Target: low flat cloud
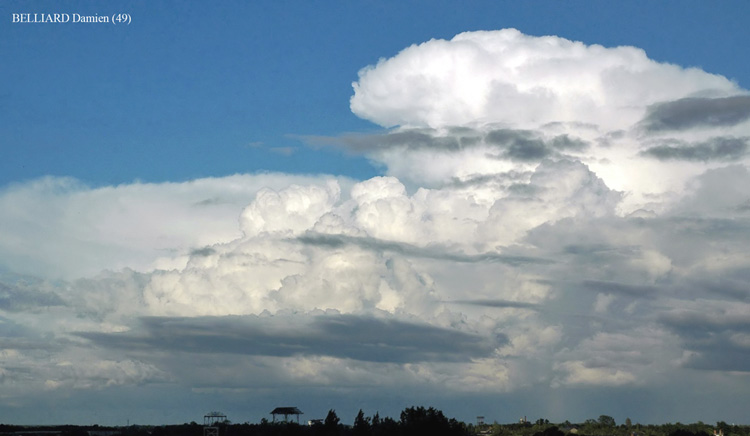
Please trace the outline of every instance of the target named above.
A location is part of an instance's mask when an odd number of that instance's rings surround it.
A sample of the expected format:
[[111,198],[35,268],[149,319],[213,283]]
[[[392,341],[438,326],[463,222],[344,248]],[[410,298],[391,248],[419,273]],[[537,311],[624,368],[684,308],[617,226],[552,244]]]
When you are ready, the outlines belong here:
[[350,134],[334,137],[307,136],[302,139],[311,144],[324,146],[331,145],[341,147],[352,152],[367,154],[385,150],[412,151],[423,151],[455,153],[472,149],[480,149],[492,151],[500,158],[521,161],[538,161],[551,156],[560,156],[567,152],[581,153],[591,146],[588,142],[568,134],[564,134],[547,136],[531,130],[458,127],[449,127],[444,129],[420,128],[402,128],[368,135],[360,134]]
[[425,149],[440,151],[458,151],[464,148],[476,145],[478,141],[475,135],[450,135],[442,134],[434,129],[422,128],[420,129],[403,129],[367,135],[363,134],[350,134],[337,137],[321,137],[309,136],[302,139],[314,145],[336,145],[355,152],[364,153],[377,149],[396,149],[407,148],[412,150]]
[[476,300],[458,300],[446,302],[452,304],[466,305],[495,308],[510,308],[521,309],[538,310],[540,309],[540,305],[532,303],[518,301],[514,301],[494,299],[478,299]]
[[746,313],[747,305],[742,303],[741,307],[731,307],[724,310],[703,312],[684,310],[671,311],[660,316],[659,321],[680,337],[683,342],[685,348],[691,352],[682,364],[689,368],[717,371],[735,371],[750,372],[750,317]]
[[498,158],[522,161],[537,161],[554,156],[561,157],[561,152],[570,151],[580,152],[588,149],[588,144],[581,139],[573,138],[566,134],[555,136],[550,139],[541,138],[537,132],[526,130],[496,129],[489,132],[484,139],[486,143],[496,146],[501,152]]
[[750,117],[750,96],[744,95],[719,98],[686,98],[664,103],[660,103],[650,106],[647,114],[642,123],[647,131],[655,132],[677,130],[682,130],[703,127],[719,127],[732,126],[747,121]]
[[583,281],[583,286],[587,289],[599,292],[619,294],[634,297],[641,297],[652,298],[658,293],[658,288],[654,286],[644,285],[635,285],[612,282],[592,280]]
[[63,306],[66,304],[62,298],[54,292],[45,290],[38,289],[32,286],[22,286],[5,284],[0,282],[0,310],[11,312],[15,312],[31,310],[35,310],[48,307],[59,306]]
[[750,138],[717,137],[705,142],[690,144],[678,144],[672,145],[668,144],[651,147],[641,152],[642,155],[665,161],[672,160],[697,161],[705,162],[712,161],[723,161],[727,162],[736,161],[746,156],[750,147]]
[[494,252],[475,254],[466,254],[449,250],[436,244],[432,244],[422,247],[411,244],[384,240],[368,237],[354,237],[343,235],[320,234],[311,232],[298,237],[297,241],[310,245],[334,247],[349,245],[357,246],[361,248],[378,251],[389,251],[412,257],[433,259],[463,263],[494,262],[512,265],[529,264],[547,264],[553,262],[552,260],[518,255],[507,255]]
[[455,330],[432,326],[427,324],[352,315],[331,315],[291,316],[277,315],[265,317],[259,316],[181,318],[156,317],[141,318],[141,332],[115,333],[81,332],[77,334],[103,347],[148,352],[170,351],[189,353],[219,353],[282,357],[295,356],[326,356],[372,362],[392,362],[401,363],[431,361],[463,361],[489,356],[494,348],[507,343],[507,336],[499,335],[489,340],[480,336]]

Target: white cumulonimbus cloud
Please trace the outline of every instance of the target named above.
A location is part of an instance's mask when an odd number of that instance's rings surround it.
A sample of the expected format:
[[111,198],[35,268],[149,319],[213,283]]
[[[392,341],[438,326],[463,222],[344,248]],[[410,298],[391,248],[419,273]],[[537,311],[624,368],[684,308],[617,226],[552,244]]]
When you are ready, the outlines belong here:
[[377,64],[360,70],[351,101],[351,110],[359,116],[384,126],[444,128],[450,126],[474,126],[494,123],[521,128],[537,128],[549,123],[569,123],[594,124],[605,130],[627,129],[643,116],[643,109],[654,104],[689,97],[727,97],[741,92],[737,85],[724,77],[708,73],[697,68],[687,69],[650,60],[643,50],[633,47],[608,48],[598,45],[587,45],[555,36],[538,37],[525,35],[514,29],[462,33],[449,40],[433,40],[409,47],[390,59],[381,59]]
[[[747,335],[750,223],[748,155],[750,144],[750,98],[747,91],[720,75],[653,61],[640,48],[587,45],[553,36],[534,37],[511,30],[471,32],[412,46],[361,71],[350,105],[354,114],[391,129],[379,134],[316,139],[349,148],[385,165],[385,175],[367,180],[276,174],[205,179],[182,183],[89,188],[49,177],[0,192],[0,259],[8,274],[0,289],[2,320],[13,332],[2,339],[9,364],[0,368],[1,379],[19,392],[31,373],[39,380],[33,392],[153,383],[179,384],[201,390],[311,387],[397,391],[404,395],[479,392],[483,394],[540,389],[672,389],[683,370],[700,379],[699,370],[724,371],[720,388],[731,386],[750,369]],[[12,273],[68,278],[65,282],[12,277]],[[75,371],[69,368],[77,355],[91,362]],[[40,350],[47,350],[53,363],[37,361]]]
[[461,33],[450,40],[433,40],[409,47],[394,56],[360,70],[351,101],[352,112],[385,127],[397,128],[378,139],[344,138],[346,145],[366,150],[372,158],[382,161],[392,175],[413,186],[440,186],[452,179],[467,181],[477,176],[533,170],[541,159],[565,155],[587,164],[610,188],[626,194],[620,212],[631,212],[647,205],[657,195],[662,201],[674,193],[683,194],[684,184],[707,169],[720,167],[731,161],[747,162],[750,127],[750,94],[729,79],[694,68],[686,68],[649,59],[643,50],[633,47],[606,48],[552,36],[538,37],[526,35],[512,28],[499,31]]

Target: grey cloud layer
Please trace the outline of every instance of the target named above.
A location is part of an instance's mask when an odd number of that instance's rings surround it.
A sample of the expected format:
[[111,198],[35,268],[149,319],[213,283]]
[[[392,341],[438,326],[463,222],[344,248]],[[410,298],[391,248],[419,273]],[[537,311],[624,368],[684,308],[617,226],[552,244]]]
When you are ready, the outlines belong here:
[[598,292],[612,293],[621,294],[629,296],[639,297],[654,298],[658,291],[656,286],[631,285],[619,283],[593,280],[585,280],[583,284],[585,288]]
[[333,144],[358,153],[367,153],[379,150],[395,149],[403,151],[426,150],[437,152],[454,152],[483,146],[498,153],[492,156],[498,159],[507,159],[523,161],[537,161],[554,156],[559,156],[565,152],[583,152],[590,146],[586,141],[566,134],[557,135],[547,138],[535,131],[510,129],[480,129],[454,127],[441,131],[426,128],[412,129],[408,128],[370,135],[346,135],[339,137],[308,137],[304,139],[312,144],[319,145]]
[[731,126],[741,123],[750,119],[750,96],[741,95],[721,98],[687,98],[669,102],[657,104],[649,107],[647,115],[642,122],[646,130],[656,132],[674,130],[682,130],[701,127],[716,127]]
[[171,318],[158,317],[141,319],[143,333],[106,333],[84,332],[78,334],[102,346],[149,353],[168,351],[192,353],[220,353],[283,357],[300,355],[307,356],[319,355],[374,362],[464,361],[490,355],[495,347],[505,344],[508,339],[503,334],[490,339],[458,331],[392,319],[383,319],[350,315],[285,316],[279,315],[263,317],[253,316],[233,317]]
[[712,161],[736,161],[746,156],[750,145],[750,138],[746,137],[739,138],[729,137],[717,137],[705,142],[690,144],[662,145],[651,147],[642,152],[643,155],[652,157],[662,160],[674,160],[697,161],[705,162]]
[[687,367],[697,369],[719,371],[750,371],[750,316],[745,313],[739,314],[728,313],[724,310],[703,312],[682,310],[669,312],[660,316],[660,321],[683,340],[685,348],[693,352],[685,363]]
[[54,306],[63,306],[65,303],[60,296],[53,292],[37,289],[31,286],[23,286],[0,283],[0,310],[4,310],[10,312],[14,312],[37,309]]
[[482,299],[478,300],[458,300],[449,302],[449,303],[471,305],[496,308],[509,308],[524,309],[537,310],[540,306],[536,304],[524,302],[501,300],[495,300]]

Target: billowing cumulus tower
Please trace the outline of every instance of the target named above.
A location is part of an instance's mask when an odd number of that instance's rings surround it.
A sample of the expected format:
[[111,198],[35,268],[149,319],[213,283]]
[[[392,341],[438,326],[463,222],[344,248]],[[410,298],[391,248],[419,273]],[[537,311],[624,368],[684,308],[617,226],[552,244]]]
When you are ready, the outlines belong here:
[[[46,301],[74,350],[61,352],[42,364],[27,350],[0,353],[9,366],[29,368],[37,390],[174,382],[198,391],[272,388],[288,394],[301,386],[312,392],[365,392],[388,399],[393,391],[428,400],[440,395],[542,391],[561,398],[582,388],[606,387],[612,395],[682,384],[685,376],[735,389],[748,370],[748,346],[750,214],[750,94],[728,79],[701,70],[656,62],[635,47],[606,48],[552,36],[538,37],[507,30],[462,33],[449,40],[429,40],[360,70],[351,101],[352,112],[383,127],[379,133],[340,136],[326,139],[381,164],[384,174],[366,181],[328,176],[257,175],[174,184],[76,190],[68,197],[57,199],[55,187],[37,185],[2,194],[0,208],[36,195],[67,214],[29,209],[25,216],[77,216],[59,223],[60,233],[140,235],[137,246],[114,245],[108,253],[148,252],[155,262],[32,292],[16,287],[1,288],[8,296],[28,292],[23,304]],[[144,197],[163,215],[184,217],[166,225],[131,204]],[[89,216],[76,205],[101,202],[105,191],[120,198]],[[42,339],[49,333],[22,314],[12,320]]]

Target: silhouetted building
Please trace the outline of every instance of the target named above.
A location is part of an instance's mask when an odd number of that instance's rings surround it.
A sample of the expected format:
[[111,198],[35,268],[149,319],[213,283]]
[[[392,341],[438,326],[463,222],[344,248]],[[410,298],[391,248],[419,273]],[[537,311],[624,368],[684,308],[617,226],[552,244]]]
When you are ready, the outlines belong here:
[[304,414],[298,408],[294,407],[276,407],[271,413],[273,417],[273,422],[277,421],[276,420],[276,415],[284,415],[284,422],[288,422],[289,415],[296,415],[296,420],[299,424],[299,415]]

